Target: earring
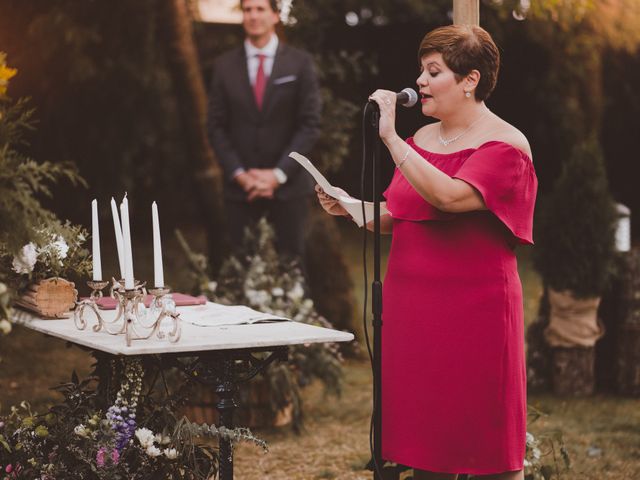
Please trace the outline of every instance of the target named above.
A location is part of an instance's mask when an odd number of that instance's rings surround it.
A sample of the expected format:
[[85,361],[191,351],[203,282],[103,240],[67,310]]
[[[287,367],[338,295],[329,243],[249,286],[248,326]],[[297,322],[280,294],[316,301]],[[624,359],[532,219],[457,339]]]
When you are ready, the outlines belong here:
[[466,93],[465,91],[465,96],[466,98],[470,98],[471,94],[468,90]]

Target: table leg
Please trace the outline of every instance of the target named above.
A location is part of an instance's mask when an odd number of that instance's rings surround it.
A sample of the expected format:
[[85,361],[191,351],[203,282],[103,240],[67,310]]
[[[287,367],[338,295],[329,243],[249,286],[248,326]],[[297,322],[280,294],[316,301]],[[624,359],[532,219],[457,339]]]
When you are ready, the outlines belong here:
[[[247,350],[241,351],[230,350],[202,355],[193,363],[180,365],[192,379],[213,388],[218,397],[216,408],[220,415],[218,428],[234,428],[233,415],[238,406],[234,399],[238,383],[248,381],[266,368],[271,363],[278,360],[287,361],[287,346],[278,347],[252,351]],[[233,480],[233,445],[229,439],[220,437],[219,444],[219,480]],[[253,357],[254,352],[271,352],[264,358]]]
[[[234,374],[234,361],[228,358],[223,360],[220,379],[220,383],[214,388],[219,400],[216,405],[216,407],[220,414],[219,427],[234,428],[233,415],[235,410],[238,406],[233,397],[235,393]],[[219,480],[233,480],[233,447],[229,439],[220,438],[219,445]]]

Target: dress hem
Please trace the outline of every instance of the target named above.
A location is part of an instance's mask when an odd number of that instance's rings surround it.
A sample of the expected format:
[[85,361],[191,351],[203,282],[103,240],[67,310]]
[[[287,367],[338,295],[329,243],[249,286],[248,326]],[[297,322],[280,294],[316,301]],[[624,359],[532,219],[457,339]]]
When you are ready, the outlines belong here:
[[428,466],[413,464],[394,457],[385,455],[383,451],[383,456],[384,460],[400,464],[409,467],[409,468],[423,470],[435,473],[460,474],[483,475],[499,474],[509,472],[519,471],[524,469],[524,462],[519,466],[509,466],[502,468],[493,468],[489,469],[462,467],[456,467]]

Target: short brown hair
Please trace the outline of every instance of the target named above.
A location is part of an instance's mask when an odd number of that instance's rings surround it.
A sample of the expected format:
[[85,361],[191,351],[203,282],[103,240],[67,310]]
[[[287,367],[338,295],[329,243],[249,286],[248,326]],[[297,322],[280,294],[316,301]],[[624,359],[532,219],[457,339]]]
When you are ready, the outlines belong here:
[[[268,0],[268,2],[271,8],[275,13],[279,13],[279,8],[277,0]],[[243,0],[240,0],[240,7],[242,10],[243,6]]]
[[480,27],[473,25],[451,25],[440,27],[426,34],[419,47],[418,58],[419,63],[424,56],[434,52],[440,53],[445,63],[454,73],[457,81],[459,82],[474,69],[480,71],[480,80],[474,94],[477,101],[486,100],[495,88],[499,69],[500,57],[498,49],[489,33]]

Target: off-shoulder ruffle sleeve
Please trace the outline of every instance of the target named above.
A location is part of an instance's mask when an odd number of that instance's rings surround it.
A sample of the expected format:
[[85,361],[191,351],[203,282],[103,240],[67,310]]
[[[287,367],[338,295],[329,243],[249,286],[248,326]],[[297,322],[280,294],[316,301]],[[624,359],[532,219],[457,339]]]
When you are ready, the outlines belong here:
[[508,229],[521,244],[533,244],[533,215],[537,191],[537,180],[531,160],[523,152],[504,142],[492,141],[481,146],[470,156],[466,160],[453,177],[461,179],[476,188],[482,196],[487,207]]

